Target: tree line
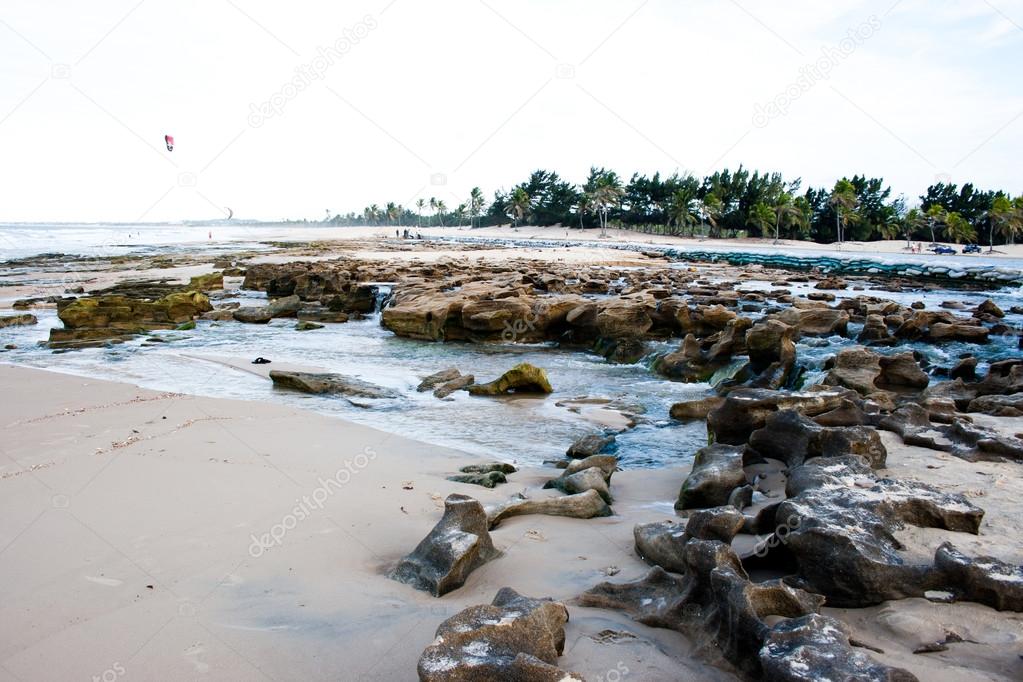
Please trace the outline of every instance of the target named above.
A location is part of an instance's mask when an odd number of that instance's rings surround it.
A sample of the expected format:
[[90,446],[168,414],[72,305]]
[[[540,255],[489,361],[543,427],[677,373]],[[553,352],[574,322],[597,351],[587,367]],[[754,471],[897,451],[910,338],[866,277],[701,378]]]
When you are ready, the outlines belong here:
[[480,188],[473,188],[466,200],[452,207],[437,198],[419,199],[412,207],[393,203],[367,206],[361,213],[327,214],[326,221],[336,225],[386,225],[394,227],[528,225],[589,229],[623,228],[655,234],[714,238],[744,236],[817,241],[823,243],[903,238],[908,242],[943,239],[959,243],[1012,243],[1023,230],[1023,196],[1013,197],[1004,191],[980,190],[971,184],[936,183],[919,197],[919,206],[909,208],[905,196],[894,197],[883,179],[858,175],[838,180],[832,188],[801,188],[801,179],[785,180],[781,174],[751,171],[741,166],[735,172],[726,169],[700,179],[688,174],[646,176],[636,172],[627,182],[611,169],[593,167],[582,186],[566,181],[553,171],[538,170],[509,190],[498,190],[488,202]]

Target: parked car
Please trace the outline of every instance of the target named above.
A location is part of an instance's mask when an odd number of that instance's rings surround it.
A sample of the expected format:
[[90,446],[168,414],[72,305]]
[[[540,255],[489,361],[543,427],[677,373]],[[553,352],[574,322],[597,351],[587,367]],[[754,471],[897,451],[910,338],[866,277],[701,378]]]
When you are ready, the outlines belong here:
[[967,244],[963,249],[963,254],[976,253],[981,253],[981,247],[976,244]]
[[928,249],[939,255],[949,255],[957,253],[955,249],[944,245],[936,245]]

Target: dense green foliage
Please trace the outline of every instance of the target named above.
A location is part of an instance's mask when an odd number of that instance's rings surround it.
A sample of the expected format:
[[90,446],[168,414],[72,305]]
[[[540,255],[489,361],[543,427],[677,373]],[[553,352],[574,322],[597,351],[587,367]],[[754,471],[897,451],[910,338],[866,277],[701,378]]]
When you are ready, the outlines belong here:
[[328,216],[327,221],[339,225],[381,225],[412,227],[450,225],[488,226],[501,224],[597,228],[613,227],[667,235],[718,237],[741,235],[827,242],[902,238],[912,241],[946,239],[960,243],[1012,242],[1023,230],[1023,197],[1012,197],[1001,191],[980,191],[973,186],[939,183],[928,187],[917,208],[909,209],[905,197],[894,197],[883,179],[860,176],[839,179],[832,188],[809,188],[802,192],[800,179],[787,181],[778,173],[752,172],[740,166],[735,172],[726,169],[700,179],[691,175],[649,176],[635,174],[626,182],[611,170],[593,167],[582,187],[564,180],[555,171],[537,170],[525,181],[506,191],[496,191],[489,205],[480,189],[475,187],[464,202],[451,209],[441,199],[418,200],[412,209],[392,203],[368,206],[362,213]]

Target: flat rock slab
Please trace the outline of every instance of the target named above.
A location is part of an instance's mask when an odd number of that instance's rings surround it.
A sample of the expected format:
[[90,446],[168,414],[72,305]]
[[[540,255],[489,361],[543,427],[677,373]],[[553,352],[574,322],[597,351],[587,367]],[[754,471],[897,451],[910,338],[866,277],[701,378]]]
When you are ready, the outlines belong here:
[[394,391],[357,379],[338,374],[293,372],[273,370],[268,374],[276,387],[289,389],[311,394],[338,394],[347,396],[374,399],[386,399],[400,397]]

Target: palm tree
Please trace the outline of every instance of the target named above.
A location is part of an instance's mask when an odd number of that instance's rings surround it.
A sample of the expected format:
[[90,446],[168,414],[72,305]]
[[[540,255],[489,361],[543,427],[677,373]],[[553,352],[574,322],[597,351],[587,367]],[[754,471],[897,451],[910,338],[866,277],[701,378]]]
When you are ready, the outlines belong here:
[[519,219],[521,221],[530,207],[530,198],[524,188],[519,187],[514,190],[509,198],[508,205],[509,210],[513,219],[513,227],[517,226]]
[[398,226],[401,227],[402,225],[402,219],[406,209],[405,209],[403,205],[397,205],[397,212]]
[[988,212],[990,228],[990,243],[989,252],[993,252],[995,230],[1004,235],[1007,244],[1023,226],[1023,213],[1017,209],[1010,198],[1000,194],[994,199],[992,207]]
[[576,210],[579,216],[580,230],[584,229],[584,216],[587,212],[591,211],[594,205],[594,200],[592,195],[584,191],[580,193],[576,202]]
[[470,191],[469,204],[469,208],[471,220],[470,223],[470,227],[472,227],[472,219],[476,219],[476,227],[479,227],[479,219],[482,213],[485,201],[482,191],[479,187],[475,187]]
[[400,217],[399,209],[395,203],[389,202],[386,206],[385,212],[387,217],[391,222],[390,224],[394,224]]
[[446,206],[444,200],[437,200],[435,206],[435,210],[441,227],[445,226],[444,225],[443,221],[445,210],[446,212]]
[[606,237],[609,212],[612,207],[619,205],[624,195],[624,189],[620,179],[614,171],[606,171],[596,179],[593,197],[601,219],[601,237]]
[[418,226],[422,228],[422,212],[426,203],[424,199],[420,198],[416,201],[416,207],[417,205],[419,219],[418,220]]
[[457,221],[457,225],[460,230],[462,226],[461,224],[467,210],[467,205],[464,203],[458,205],[454,211],[454,215]]
[[436,216],[437,208],[437,202],[436,198],[432,197],[429,200],[429,205],[432,212],[433,210],[434,216]]
[[800,226],[802,222],[804,214],[800,207],[796,205],[795,201],[791,194],[785,192],[780,195],[778,202],[774,209],[775,213],[775,236],[774,243],[778,244],[780,231],[783,227]]
[[717,227],[718,228],[717,220],[720,216],[722,212],[722,203],[720,199],[714,192],[710,192],[704,198],[700,204],[700,212],[703,218],[712,227],[711,234],[718,235]]
[[679,234],[684,235],[685,229],[695,225],[698,220],[696,213],[697,210],[695,206],[696,200],[688,190],[680,189],[674,193],[668,207],[668,219],[669,227],[673,222],[679,229]]
[[762,202],[758,202],[750,211],[748,218],[748,222],[753,226],[758,228],[762,235],[768,233],[770,228],[777,226],[777,215],[773,208]]
[[975,241],[977,236],[975,230],[971,224],[957,212],[952,212],[947,215],[944,227],[944,234],[951,240],[958,244],[964,240],[968,242]]
[[944,225],[947,219],[947,212],[943,207],[937,204],[933,204],[928,210],[926,215],[932,239],[932,244],[936,244],[936,228],[939,224]]
[[844,238],[845,231],[849,225],[858,222],[859,216],[855,213],[858,203],[855,188],[849,180],[843,178],[837,182],[831,194],[829,202],[836,210],[836,222],[837,240],[840,248]]

